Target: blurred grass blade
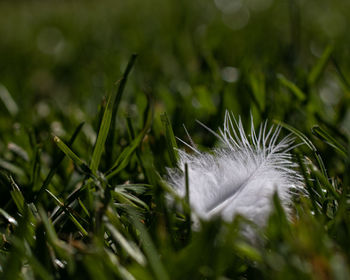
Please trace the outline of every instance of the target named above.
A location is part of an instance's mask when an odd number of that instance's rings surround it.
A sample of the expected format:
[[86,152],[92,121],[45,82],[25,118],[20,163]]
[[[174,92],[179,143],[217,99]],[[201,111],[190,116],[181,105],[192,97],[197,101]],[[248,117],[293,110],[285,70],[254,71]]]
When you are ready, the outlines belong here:
[[127,209],[129,210],[128,212],[133,223],[136,229],[140,232],[140,236],[142,244],[143,249],[146,255],[150,265],[154,273],[155,277],[155,279],[160,280],[168,280],[170,279],[159,257],[159,255],[150,236],[147,231],[143,224],[139,221],[136,212],[132,209]]
[[29,160],[29,156],[27,152],[21,147],[18,145],[14,143],[10,142],[7,146],[8,150],[15,154],[15,155],[19,157],[25,161],[28,162]]
[[46,214],[44,209],[40,206],[38,208],[38,213],[43,224],[46,230],[47,237],[48,241],[53,247],[60,257],[65,259],[68,261],[67,264],[70,265],[71,257],[70,255],[73,251],[71,247],[61,240],[59,238],[56,232],[54,227],[49,219]]
[[0,215],[1,215],[11,224],[15,226],[19,225],[18,224],[16,220],[17,219],[15,219],[4,210],[1,207],[0,209]]
[[4,169],[10,172],[15,175],[19,176],[20,177],[25,177],[26,174],[25,173],[21,168],[11,163],[0,158],[0,168]]
[[72,151],[58,136],[54,136],[54,140],[57,145],[65,155],[69,157],[73,162],[85,172],[89,174],[91,174],[91,171],[89,167]]
[[324,70],[326,66],[331,54],[332,54],[334,48],[333,45],[328,45],[325,49],[323,53],[313,68],[312,68],[308,77],[308,84],[309,86],[313,86],[317,81]]
[[52,274],[47,270],[47,267],[36,258],[31,249],[27,244],[25,241],[23,247],[23,243],[18,240],[18,243],[16,244],[17,248],[22,247],[21,249],[23,254],[25,254],[26,259],[27,259],[30,266],[35,274],[37,279],[53,280],[54,278]]
[[113,269],[116,270],[117,273],[116,274],[121,278],[119,279],[128,280],[136,280],[132,274],[123,266],[120,263],[116,255],[109,250],[105,249],[105,251],[110,261],[113,265]]
[[254,247],[253,246],[246,243],[240,242],[236,242],[234,247],[236,251],[240,253],[239,254],[255,262],[260,263],[262,262],[262,257],[259,251]]
[[174,167],[177,165],[178,157],[177,147],[176,140],[174,135],[173,130],[166,112],[164,112],[161,116],[161,120],[163,124],[163,126],[165,130],[165,134],[168,152],[169,154],[172,166]]
[[336,59],[332,56],[331,55],[331,59],[336,70],[339,78],[341,82],[344,86],[348,92],[347,95],[349,95],[350,87],[350,83],[347,77],[347,76],[341,68]]
[[32,168],[31,179],[31,183],[30,181],[32,191],[34,192],[38,191],[37,183],[39,179],[40,175],[41,165],[40,156],[41,152],[41,148],[37,145],[35,148],[35,154]]
[[19,110],[18,107],[16,103],[7,89],[4,85],[0,84],[0,98],[8,111],[11,115],[12,116],[18,115],[17,114]]
[[128,241],[114,226],[109,223],[105,223],[107,229],[108,229],[112,236],[127,253],[131,257],[138,263],[143,266],[146,265],[146,260],[143,254],[134,242]]
[[[128,64],[122,79],[121,80],[117,91],[113,91],[109,97],[107,103],[100,126],[96,142],[91,160],[90,167],[93,173],[95,173],[99,166],[103,151],[104,151],[105,145],[111,125],[112,123],[112,130],[114,130],[114,121],[122,95],[128,75],[132,68],[137,56],[133,55],[130,60]],[[108,156],[111,156],[110,151]],[[113,145],[113,143],[110,144]]]
[[282,75],[280,74],[276,76],[282,85],[283,85],[291,91],[300,101],[304,101],[306,99],[306,95],[305,94],[299,87],[289,80]]
[[18,211],[22,214],[24,213],[25,200],[23,195],[20,189],[11,176],[9,176],[9,177],[11,184],[12,187],[11,196],[14,202],[17,207]]
[[253,101],[260,113],[263,113],[266,109],[266,84],[265,78],[262,72],[255,72],[257,73],[252,73],[249,77],[249,82],[251,89],[249,92]]
[[54,244],[59,242],[59,240],[55,230],[52,224],[49,220],[44,210],[40,205],[38,208],[38,212],[41,219],[46,229],[46,231],[48,235],[48,240],[52,242]]
[[279,121],[275,121],[277,124],[288,130],[294,134],[302,140],[302,142],[306,144],[314,153],[316,159],[321,170],[325,177],[328,177],[325,166],[321,157],[318,151],[312,142],[308,139],[306,135],[305,135],[301,132],[293,127],[283,122]]
[[347,152],[344,146],[339,143],[339,142],[323,129],[317,125],[316,125],[312,127],[312,133],[316,136],[321,140],[323,141],[334,148],[335,150],[345,158],[348,158]]

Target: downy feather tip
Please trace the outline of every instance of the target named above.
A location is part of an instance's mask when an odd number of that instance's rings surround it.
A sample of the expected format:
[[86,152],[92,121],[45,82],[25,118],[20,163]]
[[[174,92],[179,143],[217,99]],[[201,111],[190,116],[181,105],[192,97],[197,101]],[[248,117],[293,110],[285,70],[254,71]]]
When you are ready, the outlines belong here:
[[219,147],[214,149],[210,153],[202,152],[191,146],[193,153],[189,154],[179,149],[179,168],[168,169],[167,181],[179,196],[184,197],[186,193],[183,165],[188,164],[189,188],[189,194],[190,206],[197,216],[205,220],[220,214],[224,220],[231,221],[236,214],[240,214],[260,226],[264,226],[271,211],[273,194],[277,192],[283,207],[289,214],[292,193],[303,188],[302,178],[296,169],[297,165],[293,160],[289,151],[294,148],[291,135],[279,140],[281,126],[272,126],[268,129],[265,121],[256,132],[252,120],[250,135],[246,135],[240,118],[237,120],[226,111],[223,129],[219,129],[219,135],[212,131],[219,139]]

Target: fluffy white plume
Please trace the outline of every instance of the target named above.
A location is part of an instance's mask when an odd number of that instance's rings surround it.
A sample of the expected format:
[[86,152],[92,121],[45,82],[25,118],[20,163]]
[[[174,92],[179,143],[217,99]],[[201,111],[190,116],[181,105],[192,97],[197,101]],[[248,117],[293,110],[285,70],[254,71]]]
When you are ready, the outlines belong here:
[[[293,138],[288,136],[278,141],[281,128],[272,126],[268,130],[266,122],[262,124],[256,134],[252,120],[250,136],[246,135],[240,119],[238,121],[227,112],[226,112],[223,130],[221,128],[219,134],[213,133],[220,139],[220,147],[215,149],[210,153],[203,153],[192,147],[194,153],[190,154],[183,151],[179,151],[180,158],[179,165],[182,169],[185,163],[188,163],[189,185],[189,196],[191,208],[200,218],[209,219],[215,215],[220,215],[229,222],[238,213],[261,226],[265,224],[272,207],[271,197],[276,191],[284,207],[288,213],[292,193],[303,186],[301,177],[296,170],[296,166],[289,152],[292,148]],[[168,170],[168,182],[180,196],[184,197],[186,192],[184,171],[175,168]]]

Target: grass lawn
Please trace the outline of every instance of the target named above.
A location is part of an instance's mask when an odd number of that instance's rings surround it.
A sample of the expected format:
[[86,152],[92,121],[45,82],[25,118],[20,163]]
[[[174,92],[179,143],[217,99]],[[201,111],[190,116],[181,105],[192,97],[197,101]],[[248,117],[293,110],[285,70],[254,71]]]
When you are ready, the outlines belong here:
[[[221,279],[350,279],[350,40],[347,29],[350,23],[350,2],[338,0],[177,0],[122,1],[112,0],[32,0],[0,1],[0,279]],[[241,215],[229,222],[218,217],[197,221],[193,227],[188,198],[174,197],[172,188],[166,181],[168,169],[178,166],[178,149],[192,152],[182,141],[190,143],[189,134],[199,151],[209,152],[220,144],[216,135],[223,126],[226,109],[241,120],[248,134],[252,116],[256,127],[264,121],[281,126],[281,138],[291,133],[297,147],[291,150],[293,162],[298,164],[297,170],[302,176],[304,190],[292,196],[291,214],[286,214],[277,195],[271,199],[271,212],[264,227],[256,227]],[[248,226],[254,231],[253,237],[244,233]],[[214,134],[199,124],[197,120],[212,130]]]

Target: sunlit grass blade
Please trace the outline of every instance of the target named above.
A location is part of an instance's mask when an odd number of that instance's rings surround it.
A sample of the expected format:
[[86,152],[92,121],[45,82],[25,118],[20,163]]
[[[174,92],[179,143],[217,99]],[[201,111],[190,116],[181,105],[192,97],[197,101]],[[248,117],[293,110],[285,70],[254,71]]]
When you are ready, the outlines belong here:
[[18,224],[15,218],[14,218],[5,211],[4,209],[0,208],[0,215],[1,215],[11,224],[15,226],[19,225]]
[[[98,169],[103,152],[105,148],[105,144],[112,124],[112,132],[114,129],[114,119],[115,119],[119,104],[121,100],[122,96],[128,76],[133,66],[137,56],[133,55],[130,60],[125,71],[122,79],[121,80],[117,91],[113,91],[109,97],[107,103],[100,126],[96,142],[91,160],[90,167],[94,174]],[[111,156],[111,151],[109,151],[109,155]]]
[[65,155],[73,161],[76,165],[82,169],[82,171],[87,172],[85,173],[90,174],[92,173],[90,169],[85,162],[78,157],[61,139],[57,136],[54,136],[54,140],[57,145]]

